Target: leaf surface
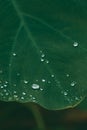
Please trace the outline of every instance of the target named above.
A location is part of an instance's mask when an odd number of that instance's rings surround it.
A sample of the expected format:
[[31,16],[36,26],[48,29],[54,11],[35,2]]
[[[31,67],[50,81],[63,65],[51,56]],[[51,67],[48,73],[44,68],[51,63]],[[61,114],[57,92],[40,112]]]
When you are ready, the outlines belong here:
[[35,102],[48,109],[62,109],[74,106],[82,101],[87,94],[87,4],[86,0],[81,1],[81,0],[67,0],[60,1],[62,0],[31,0],[33,1],[27,0],[0,0],[0,60],[0,100],[7,101],[31,102]]

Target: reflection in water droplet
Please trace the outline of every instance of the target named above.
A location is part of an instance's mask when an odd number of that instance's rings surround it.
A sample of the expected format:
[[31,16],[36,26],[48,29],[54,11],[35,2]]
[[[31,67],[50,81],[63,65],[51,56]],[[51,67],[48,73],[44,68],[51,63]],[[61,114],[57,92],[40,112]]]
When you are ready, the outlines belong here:
[[74,42],[73,45],[75,47],[77,47],[79,44],[76,42]]
[[66,92],[64,92],[65,97],[67,95],[69,94]]
[[76,84],[76,82],[74,80],[71,84],[71,86],[75,86]]
[[32,88],[35,89],[39,89],[41,87],[37,84],[32,84]]

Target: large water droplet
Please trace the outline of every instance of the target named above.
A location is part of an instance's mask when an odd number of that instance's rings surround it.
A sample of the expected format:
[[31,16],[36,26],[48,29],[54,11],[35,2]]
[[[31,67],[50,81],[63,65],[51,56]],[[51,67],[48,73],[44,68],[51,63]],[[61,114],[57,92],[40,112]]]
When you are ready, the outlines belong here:
[[41,87],[37,84],[32,84],[32,88],[35,89],[39,89]]

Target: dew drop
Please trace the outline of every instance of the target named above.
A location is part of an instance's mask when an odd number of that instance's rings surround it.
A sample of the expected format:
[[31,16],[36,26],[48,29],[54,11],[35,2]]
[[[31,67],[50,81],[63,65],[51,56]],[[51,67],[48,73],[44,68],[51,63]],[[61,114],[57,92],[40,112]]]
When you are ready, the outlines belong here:
[[45,54],[42,54],[41,57],[45,57]]
[[45,82],[47,80],[43,79],[42,78],[42,82]]
[[72,87],[76,85],[76,82],[74,80],[71,84]]
[[69,94],[66,92],[64,92],[65,97],[67,95]]
[[42,90],[44,89],[40,88],[41,91],[44,91]]
[[14,53],[11,55],[15,56],[18,54]]
[[0,70],[0,74],[4,73],[2,72],[4,71]]
[[32,88],[35,89],[39,89],[41,87],[37,84],[32,84]]
[[26,95],[26,93],[24,92],[21,94]]
[[54,77],[54,75],[51,75],[51,77]]
[[23,83],[28,84],[28,81],[26,80],[23,81],[25,82]]
[[66,77],[69,77],[69,74],[66,74]]
[[41,58],[41,62],[45,61],[43,60],[45,59]]
[[47,65],[49,62],[47,59],[46,61]]
[[8,94],[10,93],[6,93],[6,96],[10,95]]
[[75,47],[77,47],[79,45],[78,42],[74,42],[73,45]]
[[21,97],[21,100],[24,100],[24,97]]
[[1,86],[1,90],[2,89],[5,87]]

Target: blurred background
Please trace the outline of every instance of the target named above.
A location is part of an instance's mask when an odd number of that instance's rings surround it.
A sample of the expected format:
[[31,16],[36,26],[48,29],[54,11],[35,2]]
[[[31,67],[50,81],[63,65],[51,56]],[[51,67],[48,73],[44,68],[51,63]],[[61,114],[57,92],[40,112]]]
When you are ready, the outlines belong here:
[[[87,102],[85,101],[84,100],[81,104],[76,107],[71,109],[61,110],[51,111],[53,110],[47,110],[38,105],[37,105],[33,103],[29,103],[29,106],[37,106],[39,110],[42,115],[44,122],[46,126],[46,130],[87,130],[87,109],[86,111],[87,106]],[[32,130],[38,130],[35,118],[33,114],[31,109],[29,109],[28,105],[14,102],[1,102],[0,100],[0,130]]]

